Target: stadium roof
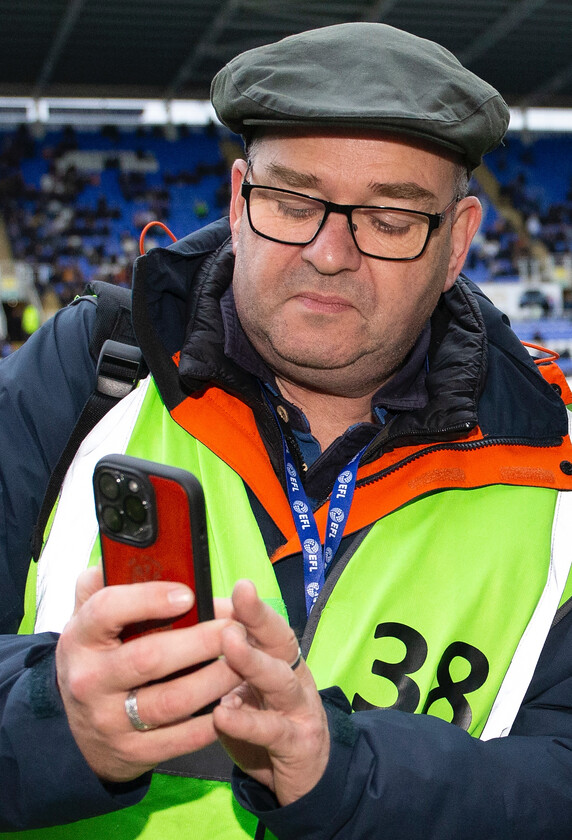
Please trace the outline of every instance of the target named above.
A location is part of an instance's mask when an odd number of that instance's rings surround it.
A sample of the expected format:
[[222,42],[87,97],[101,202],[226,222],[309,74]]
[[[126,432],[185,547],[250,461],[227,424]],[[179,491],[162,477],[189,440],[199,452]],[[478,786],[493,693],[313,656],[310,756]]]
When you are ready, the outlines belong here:
[[572,2],[568,0],[153,0],[0,0],[0,97],[68,97],[149,98],[161,100],[207,99],[212,76],[227,60],[241,51],[305,29],[349,21],[381,21],[442,43],[468,67],[498,88],[512,107],[572,106]]

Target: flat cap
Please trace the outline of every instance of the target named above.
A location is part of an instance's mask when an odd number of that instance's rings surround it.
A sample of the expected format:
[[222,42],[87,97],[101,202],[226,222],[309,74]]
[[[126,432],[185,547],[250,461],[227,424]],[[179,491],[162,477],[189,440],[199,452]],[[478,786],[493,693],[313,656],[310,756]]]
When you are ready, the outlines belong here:
[[412,136],[430,141],[461,155],[470,170],[478,166],[484,154],[499,145],[508,127],[509,109],[500,94],[486,82],[462,66],[452,53],[436,43],[384,24],[353,22],[306,31],[239,54],[215,75],[211,88],[211,99],[219,120],[234,132],[247,136],[256,126],[295,126],[370,129]]

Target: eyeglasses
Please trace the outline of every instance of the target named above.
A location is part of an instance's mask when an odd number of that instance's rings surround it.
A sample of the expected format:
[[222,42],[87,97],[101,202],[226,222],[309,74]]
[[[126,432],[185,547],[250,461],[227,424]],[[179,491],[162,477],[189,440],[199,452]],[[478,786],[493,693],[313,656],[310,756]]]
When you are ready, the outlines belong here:
[[356,247],[364,255],[378,259],[399,261],[414,260],[422,255],[433,232],[439,228],[456,203],[456,198],[440,213],[435,214],[392,207],[338,204],[289,190],[257,185],[243,180],[241,193],[246,202],[248,218],[252,230],[261,237],[284,244],[299,245],[308,245],[318,236],[331,212],[345,215]]

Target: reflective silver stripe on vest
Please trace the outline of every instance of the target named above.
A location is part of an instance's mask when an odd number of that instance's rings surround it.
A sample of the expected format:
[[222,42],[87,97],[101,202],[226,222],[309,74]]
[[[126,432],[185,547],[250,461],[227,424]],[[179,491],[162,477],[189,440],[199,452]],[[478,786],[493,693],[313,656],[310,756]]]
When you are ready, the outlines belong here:
[[[518,645],[490,713],[489,717],[481,735],[482,740],[507,736],[513,724],[531,680],[560,602],[570,571],[572,560],[572,492],[559,492],[557,500],[553,525],[550,564],[547,582],[533,615]],[[569,435],[572,435],[572,414],[568,412]]]
[[75,584],[78,576],[88,566],[90,554],[98,534],[92,486],[92,476],[95,465],[99,458],[111,453],[124,453],[129,441],[150,381],[148,376],[139,386],[111,409],[82,442],[64,480],[56,514],[49,537],[38,562],[37,581],[37,607],[35,632],[51,631],[61,632],[73,612],[75,601]]

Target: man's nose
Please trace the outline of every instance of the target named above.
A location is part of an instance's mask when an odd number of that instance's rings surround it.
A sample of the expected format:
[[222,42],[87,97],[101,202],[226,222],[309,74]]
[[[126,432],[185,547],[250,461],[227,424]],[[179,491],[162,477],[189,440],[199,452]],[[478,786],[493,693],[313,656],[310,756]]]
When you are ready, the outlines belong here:
[[318,235],[312,242],[303,248],[302,258],[313,265],[318,272],[325,275],[337,273],[344,270],[355,271],[359,269],[362,256],[358,250],[350,230],[348,218],[339,213],[330,213]]

